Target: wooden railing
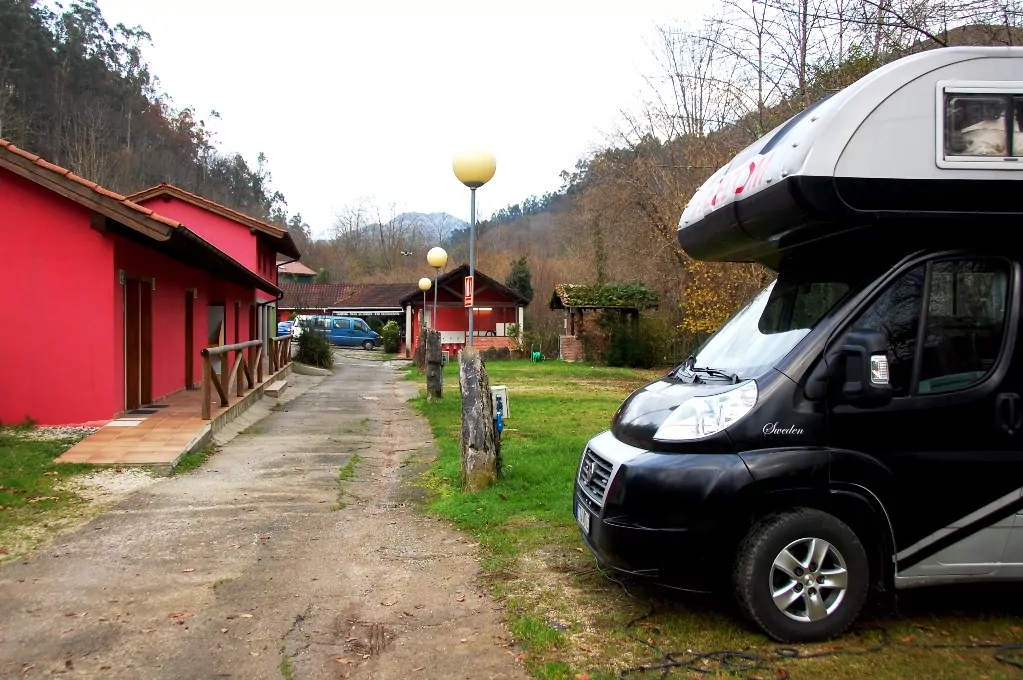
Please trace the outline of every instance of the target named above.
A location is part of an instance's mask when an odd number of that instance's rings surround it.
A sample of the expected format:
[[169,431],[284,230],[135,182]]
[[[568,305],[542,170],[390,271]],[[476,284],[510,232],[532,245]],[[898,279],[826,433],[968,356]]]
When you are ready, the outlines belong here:
[[273,373],[282,369],[291,362],[291,344],[292,336],[288,335],[271,337],[269,359],[270,372]]
[[[259,339],[245,342],[202,349],[203,375],[201,387],[202,393],[202,419],[211,420],[211,404],[212,390],[215,389],[220,399],[221,406],[225,407],[229,405],[230,388],[234,385],[238,397],[243,396],[246,390],[250,390],[263,381],[263,367],[262,360],[263,342]],[[220,376],[213,370],[212,357],[220,356]],[[231,352],[235,353],[234,360],[230,361]],[[246,359],[246,349],[250,350]]]

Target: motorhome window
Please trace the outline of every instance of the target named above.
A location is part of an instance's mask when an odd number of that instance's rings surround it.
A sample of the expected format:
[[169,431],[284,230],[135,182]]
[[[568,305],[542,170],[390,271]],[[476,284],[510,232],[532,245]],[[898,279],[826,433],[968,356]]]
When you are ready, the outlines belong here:
[[335,320],[333,323],[334,328],[341,330],[350,330],[351,326],[350,325],[351,322],[346,319],[344,320]]
[[992,159],[1014,157],[1023,157],[1023,95],[988,93],[965,93],[945,92],[944,130],[944,156],[949,157]]
[[1007,299],[1010,273],[1008,263],[1000,258],[940,261],[932,265],[925,338],[917,393],[927,394],[961,389],[979,381],[993,368],[1002,347],[1007,311]]
[[890,383],[895,396],[907,396],[910,389],[923,297],[925,266],[921,265],[906,273],[889,286],[849,325],[851,329],[875,330],[884,334],[888,346]]
[[770,369],[804,337],[864,275],[861,267],[858,272],[837,266],[828,272],[794,269],[784,272],[756,296],[705,342],[695,355],[695,365],[728,371],[742,378],[757,377]]
[[364,331],[369,331],[367,324],[361,320],[354,321],[354,323],[357,330]]

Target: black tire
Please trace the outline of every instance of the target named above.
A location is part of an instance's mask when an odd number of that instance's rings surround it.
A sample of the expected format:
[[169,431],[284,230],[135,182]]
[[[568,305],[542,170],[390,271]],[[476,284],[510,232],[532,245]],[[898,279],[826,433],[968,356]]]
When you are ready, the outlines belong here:
[[372,341],[367,340],[362,345],[364,349],[368,351],[372,351],[374,349],[374,345]]
[[[736,600],[744,614],[774,640],[787,643],[825,640],[841,634],[854,622],[866,601],[869,583],[869,562],[865,549],[856,534],[844,523],[834,516],[815,509],[799,508],[765,517],[752,527],[739,548],[733,571],[733,587]],[[806,562],[813,539],[826,541],[833,547],[821,565],[807,563],[793,572],[803,571],[798,578],[791,578],[775,566],[775,561],[786,549],[791,548],[789,555],[801,556],[800,562]],[[840,589],[808,583],[814,577],[808,568],[814,566],[818,578],[829,579],[822,571],[832,574],[838,570],[838,560],[844,560],[846,575],[846,588],[839,599]],[[800,597],[784,611],[774,602],[772,590],[785,588],[790,582],[792,595]],[[811,605],[815,605],[813,613],[827,612],[822,618],[811,620]]]

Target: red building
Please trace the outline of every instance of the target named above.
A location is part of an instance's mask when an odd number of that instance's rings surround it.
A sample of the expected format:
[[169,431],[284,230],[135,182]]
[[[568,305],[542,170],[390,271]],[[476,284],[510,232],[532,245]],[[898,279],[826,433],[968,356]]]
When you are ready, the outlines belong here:
[[251,219],[180,199],[177,204],[162,201],[164,190],[140,204],[0,140],[0,246],[5,258],[0,273],[8,319],[16,322],[18,331],[0,334],[0,355],[6,357],[5,388],[0,395],[0,421],[8,423],[31,417],[41,424],[71,424],[101,421],[201,382],[200,350],[209,344],[228,343],[265,336],[258,319],[274,319],[264,309],[281,295],[276,283],[276,253],[297,254],[289,236],[253,225]]
[[[521,294],[477,270],[474,274],[474,346],[479,349],[493,347],[515,349],[516,339],[507,332],[510,325],[517,324],[520,334],[523,326],[524,309],[530,302]],[[465,306],[464,281],[470,269],[466,263],[437,279],[436,329],[440,331],[443,349],[455,353],[466,345],[470,308]],[[406,314],[405,327],[409,336],[408,351],[412,351],[419,342],[419,330],[424,321],[424,300],[422,291],[416,290],[399,300]],[[432,288],[426,295],[426,326],[433,328],[434,292]]]

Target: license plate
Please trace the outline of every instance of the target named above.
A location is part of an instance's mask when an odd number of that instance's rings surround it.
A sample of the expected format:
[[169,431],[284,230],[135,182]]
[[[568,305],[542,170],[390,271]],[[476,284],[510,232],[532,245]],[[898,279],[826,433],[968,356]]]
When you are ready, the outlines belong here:
[[589,534],[590,530],[590,526],[591,514],[581,505],[577,506],[576,514],[577,520],[584,533]]

